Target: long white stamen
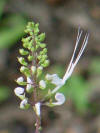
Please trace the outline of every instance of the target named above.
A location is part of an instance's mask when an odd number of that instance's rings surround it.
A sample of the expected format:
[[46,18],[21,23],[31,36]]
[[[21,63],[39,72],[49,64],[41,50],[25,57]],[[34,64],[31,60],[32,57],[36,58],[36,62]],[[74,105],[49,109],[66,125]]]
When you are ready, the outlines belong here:
[[[63,82],[67,82],[66,81],[71,75],[74,69],[80,58],[82,54],[83,53],[88,41],[89,34],[86,34],[81,48],[77,57],[75,61],[76,62],[72,62],[71,65],[69,72],[67,68],[67,71],[64,76],[63,78]],[[76,49],[75,48],[75,50],[76,50]],[[75,53],[74,52],[74,54],[75,54]]]
[[74,64],[76,67],[76,65],[78,62],[80,58],[83,53],[88,41],[89,35],[90,34],[86,34],[85,39],[84,37],[84,42],[83,43],[80,51],[76,60]]
[[89,35],[88,33],[86,34],[82,45],[80,50],[75,60],[76,61],[73,61],[75,56],[76,51],[79,44],[80,39],[83,31],[81,29],[81,32],[79,27],[78,32],[78,33],[75,46],[73,54],[70,62],[67,70],[63,78],[62,83],[62,84],[57,86],[51,93],[53,94],[59,90],[65,83],[67,79],[71,76],[72,73],[80,58],[83,53],[88,41]]
[[79,26],[78,33],[75,46],[73,54],[70,62],[66,73],[68,73],[68,72],[70,69],[72,65],[73,60],[75,55],[76,50],[78,46],[79,42],[80,39],[83,31],[81,30],[80,32],[80,28]]

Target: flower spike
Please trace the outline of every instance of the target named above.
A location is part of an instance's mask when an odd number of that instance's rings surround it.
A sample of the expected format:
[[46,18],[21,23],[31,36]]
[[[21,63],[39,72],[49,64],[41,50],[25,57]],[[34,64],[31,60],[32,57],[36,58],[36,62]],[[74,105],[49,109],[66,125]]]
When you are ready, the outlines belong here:
[[[25,33],[27,33],[27,36],[22,39],[22,46],[23,46],[19,51],[20,55],[18,58],[19,63],[21,64],[20,71],[23,75],[24,76],[21,76],[15,80],[19,86],[14,89],[14,92],[17,97],[20,98],[21,102],[20,103],[20,108],[23,109],[29,109],[30,105],[32,107],[35,114],[36,122],[35,127],[36,125],[36,133],[40,133],[41,127],[41,107],[44,105],[51,107],[62,105],[65,101],[66,99],[63,93],[56,92],[65,84],[65,83],[70,77],[73,71],[84,51],[86,47],[88,41],[89,35],[87,32],[86,34],[80,49],[78,53],[76,53],[82,36],[83,31],[79,26],[74,50],[69,64],[64,76],[61,78],[56,74],[46,74],[44,77],[43,72],[44,68],[48,66],[50,62],[49,62],[47,53],[48,51],[46,47],[46,44],[43,42],[45,38],[45,33],[40,33],[39,27],[39,23],[29,22],[27,26],[26,25]],[[55,100],[51,97],[54,96],[55,98]],[[46,90],[48,91],[44,91],[47,93],[42,92],[45,90]],[[47,89],[47,88],[51,86],[51,88]],[[24,86],[24,88],[22,87],[20,86]]]

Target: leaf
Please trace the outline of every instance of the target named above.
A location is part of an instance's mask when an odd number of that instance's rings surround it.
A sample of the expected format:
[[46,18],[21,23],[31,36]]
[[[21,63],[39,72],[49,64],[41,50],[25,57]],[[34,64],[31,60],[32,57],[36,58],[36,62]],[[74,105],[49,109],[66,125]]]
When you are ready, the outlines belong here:
[[26,24],[26,20],[21,16],[15,15],[13,15],[9,17],[4,20],[4,22],[7,22],[5,24],[7,25],[1,29],[0,30],[0,49],[7,48],[8,48],[13,45],[14,45],[17,40],[25,33],[23,32]]

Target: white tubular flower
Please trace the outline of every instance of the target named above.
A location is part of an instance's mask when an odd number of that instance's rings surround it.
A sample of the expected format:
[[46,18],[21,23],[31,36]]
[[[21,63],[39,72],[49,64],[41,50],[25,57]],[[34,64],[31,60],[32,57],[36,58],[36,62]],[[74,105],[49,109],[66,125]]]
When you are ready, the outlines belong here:
[[88,42],[89,34],[90,33],[86,33],[85,37],[84,38],[83,43],[78,54],[76,58],[75,57],[77,50],[81,37],[83,31],[80,29],[80,28],[79,26],[78,33],[75,46],[73,54],[70,62],[66,72],[64,76],[63,77],[62,81],[62,85],[58,85],[51,93],[53,94],[59,90],[65,83],[70,77],[72,73],[74,70],[74,69],[78,62],[85,49]]
[[44,80],[41,80],[39,83],[40,90],[41,89],[45,89],[46,88],[46,84]]
[[53,76],[51,83],[57,86],[62,84],[62,79],[59,78],[57,74],[53,74],[52,76]]
[[15,88],[14,92],[16,96],[17,96],[21,99],[23,100],[25,97],[24,88],[20,87],[16,87],[18,88]]
[[47,80],[51,80],[51,83],[57,86],[62,85],[62,79],[59,78],[57,74],[51,74],[53,75],[47,74],[46,77]]
[[62,105],[65,101],[65,96],[61,93],[56,93],[55,98],[57,102],[54,102],[51,104],[56,105]]
[[28,77],[27,78],[27,83],[32,84],[32,80]]
[[41,114],[41,104],[39,102],[35,104],[35,111],[38,116],[42,115]]
[[56,101],[57,102],[51,102],[53,103],[47,102],[46,104],[47,106],[52,107],[62,105],[65,101],[65,96],[61,93],[56,93],[55,97]]
[[27,92],[30,93],[33,91],[33,86],[31,84],[27,84],[26,89]]
[[28,109],[29,108],[28,99],[25,99],[21,101],[20,106],[21,109]]

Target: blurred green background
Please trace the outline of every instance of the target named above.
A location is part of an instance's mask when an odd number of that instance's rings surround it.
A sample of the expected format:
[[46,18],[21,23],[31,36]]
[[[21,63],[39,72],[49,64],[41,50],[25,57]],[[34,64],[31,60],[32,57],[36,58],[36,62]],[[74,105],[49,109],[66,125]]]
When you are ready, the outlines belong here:
[[28,21],[32,21],[39,22],[41,32],[46,32],[46,41],[48,49],[48,54],[51,61],[50,67],[44,72],[57,73],[61,78],[65,72],[69,62],[74,48],[77,31],[79,25],[86,31],[90,32],[90,36],[89,40],[88,45],[81,59],[73,73],[71,77],[62,88],[59,92],[63,92],[66,97],[66,103],[62,106],[53,108],[49,108],[43,107],[42,111],[43,111],[42,125],[44,129],[43,130],[44,133],[100,133],[100,1],[98,0],[60,0],[0,0],[0,133],[34,133],[34,129],[33,124],[35,120],[31,110],[27,111],[23,111],[19,109],[19,102],[13,92],[14,88],[18,85],[13,81],[20,75],[18,68],[19,68],[19,64],[17,63],[18,49],[22,47],[21,43],[21,39],[24,34],[24,29]]

